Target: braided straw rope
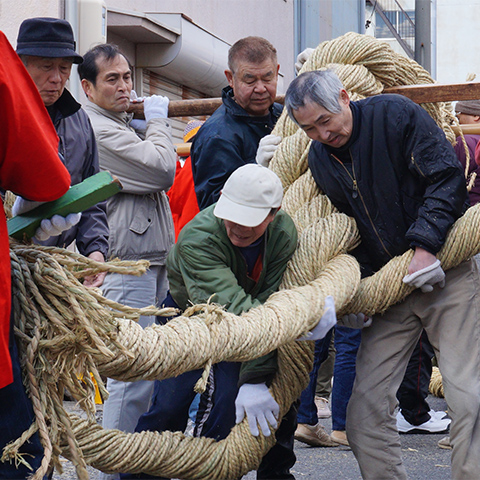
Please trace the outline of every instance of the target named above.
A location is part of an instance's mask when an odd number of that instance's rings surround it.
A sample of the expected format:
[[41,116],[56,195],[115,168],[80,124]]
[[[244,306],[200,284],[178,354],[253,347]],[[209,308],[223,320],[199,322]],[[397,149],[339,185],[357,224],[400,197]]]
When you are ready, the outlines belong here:
[[444,398],[444,393],[442,380],[442,376],[438,367],[432,367],[432,373],[429,385],[429,390],[431,394],[440,398]]
[[[191,369],[206,368],[217,361],[243,361],[257,357],[279,346],[279,369],[271,388],[283,415],[307,384],[312,361],[312,343],[292,341],[315,325],[323,311],[325,295],[334,295],[338,313],[365,311],[370,314],[383,311],[412,291],[400,281],[406,272],[411,252],[393,260],[374,276],[360,283],[358,262],[346,254],[359,243],[358,231],[353,220],[337,212],[326,197],[320,193],[307,169],[308,137],[283,113],[275,129],[283,140],[272,162],[272,169],[278,173],[285,188],[284,208],[294,219],[299,231],[299,246],[286,271],[281,289],[262,306],[237,317],[214,305],[195,306],[164,326],[153,326],[143,330],[129,319],[144,315],[169,315],[171,311],[148,309],[136,310],[107,301],[95,292],[84,288],[76,279],[101,269],[123,268],[124,273],[133,273],[136,269],[121,262],[114,266],[97,264],[82,257],[76,258],[58,249],[11,245],[16,332],[20,340],[24,370],[37,421],[18,441],[4,450],[4,458],[18,458],[18,447],[37,429],[45,449],[45,460],[33,478],[41,478],[50,462],[60,469],[59,453],[74,461],[79,479],[87,478],[86,463],[106,472],[141,471],[155,475],[194,479],[235,479],[258,466],[262,457],[274,443],[274,437],[252,437],[245,421],[235,427],[225,440],[218,442],[205,438],[188,438],[179,432],[125,434],[115,430],[104,430],[94,421],[93,388],[88,372],[92,372],[102,390],[100,374],[123,380],[167,378]],[[319,45],[303,69],[334,66],[353,99],[382,92],[383,87],[433,82],[427,72],[415,63],[393,52],[387,45],[367,36],[349,34]],[[440,255],[444,268],[452,267],[477,252],[480,216],[473,207],[455,224]],[[423,105],[453,142],[454,117],[444,104]],[[66,413],[62,404],[64,386],[68,387],[87,413],[87,420]],[[84,383],[78,380],[76,373],[83,373]]]

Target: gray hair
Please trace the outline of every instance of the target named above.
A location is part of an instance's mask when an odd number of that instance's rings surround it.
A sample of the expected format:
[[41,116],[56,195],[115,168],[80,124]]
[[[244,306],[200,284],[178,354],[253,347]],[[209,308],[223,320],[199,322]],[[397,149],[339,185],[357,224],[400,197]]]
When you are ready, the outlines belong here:
[[331,113],[338,113],[342,110],[339,99],[340,95],[340,91],[344,88],[342,83],[334,71],[330,69],[324,70],[312,71],[303,73],[293,80],[286,91],[284,105],[290,118],[296,123],[293,111],[305,106],[306,102],[313,101]]

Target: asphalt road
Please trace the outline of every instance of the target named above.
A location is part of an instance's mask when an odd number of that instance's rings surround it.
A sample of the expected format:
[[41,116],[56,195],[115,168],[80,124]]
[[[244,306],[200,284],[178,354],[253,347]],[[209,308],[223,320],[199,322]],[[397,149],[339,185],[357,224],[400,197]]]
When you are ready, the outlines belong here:
[[[313,448],[299,442],[295,442],[295,452],[298,460],[292,470],[297,480],[361,480],[359,469],[352,452],[348,447],[341,446],[333,448]],[[451,451],[438,448],[437,443],[445,434],[401,434],[404,463],[410,480],[449,480],[451,476],[450,461]],[[73,480],[77,478],[72,464],[66,460],[62,462],[64,466],[64,472],[61,476],[55,471],[53,480]],[[446,402],[442,399],[429,396],[428,401],[433,410],[447,410]],[[100,480],[99,471],[89,467],[90,480]],[[322,423],[329,433],[331,430],[331,419],[322,419]],[[255,472],[250,472],[242,480],[256,480]],[[78,411],[73,402],[66,402],[68,409]],[[99,405],[97,417],[100,421],[103,408]]]

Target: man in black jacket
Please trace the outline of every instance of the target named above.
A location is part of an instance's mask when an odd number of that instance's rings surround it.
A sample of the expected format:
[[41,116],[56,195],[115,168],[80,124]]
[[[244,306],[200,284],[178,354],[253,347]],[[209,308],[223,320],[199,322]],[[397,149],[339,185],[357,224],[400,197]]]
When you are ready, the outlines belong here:
[[309,167],[318,185],[339,210],[355,218],[362,238],[361,247],[354,252],[361,265],[363,276],[376,272],[392,258],[412,248],[415,252],[403,281],[416,288],[405,300],[391,307],[385,314],[374,316],[371,327],[362,331],[362,339],[357,358],[355,383],[347,412],[347,436],[365,478],[406,479],[406,473],[401,460],[401,447],[393,413],[397,403],[395,395],[402,380],[408,361],[424,327],[435,350],[444,381],[445,394],[452,417],[451,440],[454,447],[452,459],[452,477],[456,479],[477,478],[480,467],[480,382],[478,364],[480,356],[479,293],[479,276],[475,261],[469,260],[444,273],[436,255],[443,245],[449,228],[461,214],[466,197],[465,179],[452,147],[430,116],[419,106],[400,95],[380,95],[352,103],[340,80],[332,70],[303,73],[287,89],[285,105],[290,116],[313,140],[309,154]]
[[[71,25],[66,20],[53,18],[30,18],[21,23],[17,40],[17,52],[38,89],[59,137],[59,152],[71,176],[72,186],[99,172],[98,153],[94,133],[87,115],[79,104],[65,87],[73,65],[82,63],[83,58],[75,52],[75,43]],[[44,245],[67,247],[75,240],[77,248],[81,254],[94,260],[103,262],[107,258],[109,233],[105,209],[105,201],[100,203],[84,211],[78,223],[60,235],[54,236],[45,241],[36,241]],[[84,278],[84,285],[92,287],[101,287],[106,271]]]

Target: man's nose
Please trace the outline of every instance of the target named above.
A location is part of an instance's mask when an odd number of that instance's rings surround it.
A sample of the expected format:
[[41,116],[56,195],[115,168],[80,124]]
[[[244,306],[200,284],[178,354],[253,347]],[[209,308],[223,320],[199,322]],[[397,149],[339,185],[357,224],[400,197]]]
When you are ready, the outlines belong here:
[[124,91],[128,90],[127,89],[127,83],[124,79],[120,79],[118,85],[119,90]]
[[51,82],[57,83],[61,81],[62,77],[61,76],[60,71],[58,68],[54,68],[51,72],[50,77],[49,77]]
[[266,86],[264,82],[262,80],[258,80],[255,84],[254,90],[257,92],[263,92],[266,90]]
[[320,126],[317,126],[316,130],[317,134],[318,140],[324,143],[325,142],[327,142],[330,136],[330,133],[328,129]]

